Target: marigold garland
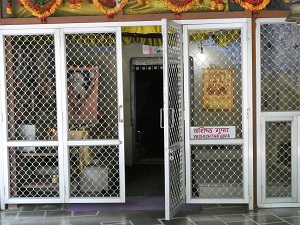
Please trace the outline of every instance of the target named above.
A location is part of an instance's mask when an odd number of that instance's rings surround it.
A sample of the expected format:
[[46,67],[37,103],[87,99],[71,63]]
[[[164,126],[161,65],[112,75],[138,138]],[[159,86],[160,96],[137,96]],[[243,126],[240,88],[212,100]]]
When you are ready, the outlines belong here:
[[47,4],[43,5],[38,5],[33,3],[32,0],[20,0],[21,4],[28,10],[32,12],[32,16],[33,15],[39,18],[42,18],[43,21],[49,16],[54,13],[61,4],[63,0],[50,0]]
[[[145,0],[146,7],[147,5],[149,7],[151,4],[151,0]],[[138,4],[141,4],[139,5],[143,4],[143,0],[137,0]],[[131,1],[133,0],[129,0]]]
[[187,11],[193,8],[199,1],[200,0],[186,0],[182,1],[174,0],[163,0],[164,4],[171,10],[176,14]]
[[210,9],[213,10],[215,9],[216,5],[216,0],[211,0]]
[[107,7],[100,3],[99,0],[93,0],[94,5],[107,15],[108,15],[109,19],[110,18],[115,14],[124,8],[124,7],[128,2],[128,0],[121,0],[118,5],[118,7],[116,3],[116,6],[112,8]]
[[239,4],[239,5],[245,9],[251,10],[252,11],[257,11],[261,10],[267,6],[269,4],[270,0],[235,0],[235,2]]
[[109,5],[112,6],[116,4],[115,0],[100,0],[101,3],[105,5]]
[[224,9],[224,7],[223,0],[218,0],[218,10],[220,11]]
[[7,0],[6,3],[6,10],[7,14],[12,14],[12,0]]

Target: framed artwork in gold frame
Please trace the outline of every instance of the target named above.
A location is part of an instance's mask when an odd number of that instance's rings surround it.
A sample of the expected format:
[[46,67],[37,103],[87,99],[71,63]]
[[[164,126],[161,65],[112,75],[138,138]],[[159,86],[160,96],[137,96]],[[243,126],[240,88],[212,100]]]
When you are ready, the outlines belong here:
[[202,104],[204,109],[210,110],[231,110],[233,107],[233,70],[229,68],[202,68],[202,80],[203,96],[203,100]]

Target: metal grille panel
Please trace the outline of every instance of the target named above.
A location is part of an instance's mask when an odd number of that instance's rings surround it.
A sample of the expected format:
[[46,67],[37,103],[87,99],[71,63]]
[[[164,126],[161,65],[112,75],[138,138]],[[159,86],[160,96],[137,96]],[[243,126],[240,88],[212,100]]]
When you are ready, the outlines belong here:
[[8,140],[49,140],[49,128],[53,127],[57,127],[56,108],[55,60],[54,53],[54,40],[53,35],[25,35],[23,36],[5,36],[5,43],[6,76],[7,96],[8,124]]
[[184,165],[184,149],[182,148],[177,148],[179,149],[171,150],[170,153],[170,171],[171,175],[170,176],[171,194],[172,198],[171,199],[170,206],[171,210],[175,209],[179,202],[180,203],[184,198],[185,197],[181,194],[185,191],[182,189],[186,188],[183,186],[184,180],[184,174],[183,174],[185,170]]
[[70,168],[70,197],[120,197],[119,159],[119,148],[116,146],[72,146],[69,148]]
[[243,198],[243,163],[242,159],[243,149],[241,145],[205,145],[201,146],[191,146],[192,159],[191,160],[192,169],[191,173],[192,185],[192,194],[193,198]]
[[293,23],[288,24],[262,24],[261,27],[261,102],[261,111],[275,111],[300,110],[300,64],[298,59],[300,55],[300,49],[299,45],[300,41],[300,32],[298,27]]
[[[55,147],[34,147],[30,146],[28,147],[15,147],[9,148],[9,164],[10,186],[10,196],[15,198],[20,197],[59,197],[58,180],[59,173],[58,172],[58,149]],[[34,152],[29,152],[26,150],[34,148]]]
[[180,48],[181,50],[180,41],[181,36],[176,28],[168,27],[168,51],[169,69],[168,73],[169,83],[169,104],[170,112],[169,110],[170,118],[170,134],[169,139],[170,145],[178,142],[183,140],[183,136],[182,111],[182,103],[183,105],[182,92],[181,61],[181,55]]
[[266,197],[292,197],[292,173],[291,160],[292,156],[291,149],[291,122],[266,122],[266,151],[265,155],[266,161]]
[[188,32],[190,36],[189,49],[189,55],[194,63],[193,68],[193,73],[190,78],[190,122],[191,126],[236,126],[236,138],[243,138],[242,127],[242,82],[241,59],[241,43],[240,30],[223,30],[209,31],[193,30]]
[[169,157],[170,185],[170,210],[172,211],[184,200],[185,196],[183,195],[184,191],[183,189],[184,187],[184,151],[183,153],[184,148],[180,147],[173,147],[172,145],[180,143],[183,141],[183,111],[182,107],[183,103],[182,89],[183,87],[182,83],[181,52],[181,39],[182,41],[181,30],[175,27],[168,26],[167,30],[168,36],[167,50],[168,56],[168,90],[169,94],[168,98],[169,106],[168,104],[169,110],[169,143],[170,153]]
[[67,78],[68,82],[68,106],[70,126],[70,130],[81,130],[86,129],[90,131],[86,139],[110,139],[118,137],[118,100],[117,89],[116,47],[116,37],[115,33],[99,33],[95,34],[70,34],[66,35],[67,70],[68,70]]

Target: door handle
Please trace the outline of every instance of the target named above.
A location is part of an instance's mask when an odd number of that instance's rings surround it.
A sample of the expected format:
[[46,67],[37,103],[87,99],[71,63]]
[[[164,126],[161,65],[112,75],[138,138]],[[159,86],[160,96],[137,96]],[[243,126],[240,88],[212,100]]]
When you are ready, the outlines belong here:
[[142,139],[142,135],[141,131],[137,131],[137,145],[140,146],[141,144]]
[[164,128],[163,123],[163,114],[164,110],[162,107],[160,110],[160,128]]
[[119,122],[122,123],[124,121],[123,116],[123,105],[120,105],[119,108]]

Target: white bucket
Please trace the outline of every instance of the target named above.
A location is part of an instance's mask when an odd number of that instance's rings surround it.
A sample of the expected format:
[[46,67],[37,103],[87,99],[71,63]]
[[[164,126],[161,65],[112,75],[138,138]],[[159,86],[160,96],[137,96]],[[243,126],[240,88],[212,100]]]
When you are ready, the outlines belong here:
[[[18,127],[18,132],[24,141],[25,140],[31,140],[29,141],[35,140],[35,134],[36,130],[35,125],[20,125],[19,129]],[[25,146],[27,147],[22,147],[19,149],[23,152],[33,152],[35,151],[35,147],[29,146]]]

